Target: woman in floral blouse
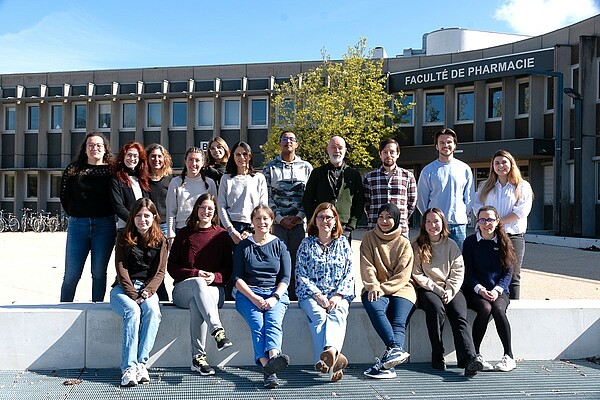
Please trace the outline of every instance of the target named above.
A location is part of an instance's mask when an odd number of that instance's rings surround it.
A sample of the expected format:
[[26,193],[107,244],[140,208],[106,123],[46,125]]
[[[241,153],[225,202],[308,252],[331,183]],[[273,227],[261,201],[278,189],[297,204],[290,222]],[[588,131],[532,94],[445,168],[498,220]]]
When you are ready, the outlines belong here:
[[348,360],[341,352],[345,336],[349,305],[355,296],[354,291],[354,279],[352,275],[352,257],[350,244],[342,234],[343,230],[336,208],[330,203],[325,202],[317,206],[307,228],[308,237],[303,240],[298,250],[296,265],[296,292],[300,308],[306,313],[313,339],[316,370],[329,374],[331,381],[337,381],[343,378],[343,369],[348,365]]

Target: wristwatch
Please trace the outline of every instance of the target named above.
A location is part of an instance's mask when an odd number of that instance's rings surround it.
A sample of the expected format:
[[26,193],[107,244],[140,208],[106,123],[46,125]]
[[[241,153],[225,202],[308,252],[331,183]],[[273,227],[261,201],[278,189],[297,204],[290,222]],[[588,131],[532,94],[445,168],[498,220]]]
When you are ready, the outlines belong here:
[[272,295],[272,297],[276,298],[279,302],[280,299],[280,295],[277,293],[275,291]]

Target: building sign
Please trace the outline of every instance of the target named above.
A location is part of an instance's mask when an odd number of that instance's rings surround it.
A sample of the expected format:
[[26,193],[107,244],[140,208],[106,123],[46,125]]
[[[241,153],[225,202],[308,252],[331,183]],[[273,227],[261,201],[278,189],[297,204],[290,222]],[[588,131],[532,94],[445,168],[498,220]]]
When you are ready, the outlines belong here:
[[526,74],[530,71],[552,71],[554,67],[554,49],[549,49],[515,54],[508,56],[497,57],[474,61],[443,65],[436,67],[403,72],[391,73],[389,81],[391,93],[408,90],[422,88],[439,87],[444,85],[483,80]]

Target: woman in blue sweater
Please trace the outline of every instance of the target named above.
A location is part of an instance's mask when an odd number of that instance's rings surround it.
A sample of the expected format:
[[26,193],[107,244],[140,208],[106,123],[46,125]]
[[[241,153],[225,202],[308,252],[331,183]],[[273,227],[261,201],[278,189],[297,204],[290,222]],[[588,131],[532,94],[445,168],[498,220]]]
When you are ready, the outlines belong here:
[[[478,313],[473,323],[473,339],[478,359],[483,363],[483,370],[495,370],[507,372],[516,367],[511,346],[511,328],[506,314],[506,310],[510,302],[509,297],[509,288],[516,259],[515,253],[509,237],[505,232],[497,210],[491,206],[484,206],[477,212],[477,229],[475,234],[468,237],[463,244],[463,256],[466,269],[463,291],[467,300],[468,307]],[[483,359],[480,353],[480,346],[488,326],[490,315],[494,318],[496,328],[504,349],[504,355],[499,363],[494,367]]]
[[265,388],[275,388],[279,382],[276,374],[288,367],[289,357],[281,352],[283,334],[282,329],[283,318],[289,305],[287,290],[291,274],[291,259],[285,243],[270,232],[275,217],[273,212],[267,205],[261,204],[253,209],[250,216],[254,230],[253,234],[239,243],[235,249],[233,256],[233,280],[236,290],[235,296],[236,308],[249,325],[253,342],[255,362],[263,367]]

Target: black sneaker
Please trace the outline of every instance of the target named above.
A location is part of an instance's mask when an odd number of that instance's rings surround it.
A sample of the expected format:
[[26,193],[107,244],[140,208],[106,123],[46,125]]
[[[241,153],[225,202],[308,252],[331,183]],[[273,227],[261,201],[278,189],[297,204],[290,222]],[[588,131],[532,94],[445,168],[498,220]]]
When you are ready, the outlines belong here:
[[288,367],[290,361],[288,356],[284,354],[278,354],[278,355],[271,357],[268,361],[263,368],[264,372],[268,375],[272,375],[282,371]]
[[438,370],[442,371],[446,370],[446,365],[444,360],[443,359],[441,360],[432,360],[431,365],[432,368]]
[[272,389],[280,385],[280,383],[275,373],[271,374],[264,373],[264,387],[268,389]]
[[226,337],[224,329],[219,329],[215,332],[214,336],[217,346],[218,351],[220,351],[233,345],[233,343]]
[[193,357],[191,369],[193,371],[198,372],[203,376],[214,375],[215,371],[208,363],[206,359],[206,355],[197,355]]
[[473,357],[469,359],[465,368],[464,375],[467,376],[472,376],[476,375],[478,371],[483,371],[483,362],[477,357]]

